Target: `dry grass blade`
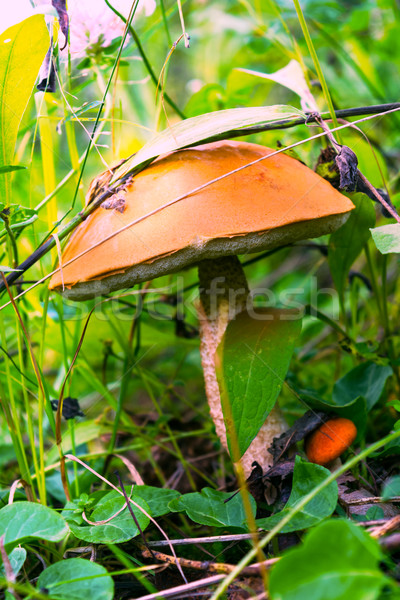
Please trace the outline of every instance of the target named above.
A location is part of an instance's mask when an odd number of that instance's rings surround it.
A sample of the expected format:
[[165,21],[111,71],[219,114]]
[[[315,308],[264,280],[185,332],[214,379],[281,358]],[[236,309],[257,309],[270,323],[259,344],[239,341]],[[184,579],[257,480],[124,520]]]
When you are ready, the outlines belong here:
[[[171,598],[175,596],[179,596],[183,598],[188,596],[188,592],[197,591],[201,588],[213,586],[223,580],[225,576],[223,574],[219,574],[211,577],[199,580],[185,584],[186,585],[176,586],[172,588],[148,595],[142,596],[137,600],[158,600],[162,599]],[[135,600],[131,598],[130,600]]]
[[34,502],[35,500],[32,493],[32,489],[30,485],[23,479],[16,479],[12,484],[10,488],[9,496],[8,500],[8,504],[12,504],[14,500],[14,496],[17,489],[22,486],[23,487],[27,497],[28,502]]

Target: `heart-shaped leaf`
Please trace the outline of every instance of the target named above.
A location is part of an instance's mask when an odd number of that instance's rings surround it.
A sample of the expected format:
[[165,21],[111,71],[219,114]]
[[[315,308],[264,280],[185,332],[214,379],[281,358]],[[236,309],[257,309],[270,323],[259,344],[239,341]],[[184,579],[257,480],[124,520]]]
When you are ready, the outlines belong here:
[[[140,532],[128,508],[121,510],[126,503],[125,498],[115,491],[112,491],[102,497],[97,503],[89,517],[90,521],[97,524],[93,525],[87,523],[81,518],[77,517],[75,513],[76,506],[71,502],[67,503],[63,513],[70,526],[71,530],[77,538],[92,543],[120,543],[128,541],[139,534]],[[145,530],[149,524],[149,518],[136,505],[130,504],[141,531]],[[138,496],[131,496],[131,499],[149,515],[150,509],[147,503],[143,499]],[[129,497],[130,490],[126,490]]]
[[[310,492],[330,475],[329,470],[321,466],[302,460],[300,456],[296,456],[293,478],[293,485],[289,499],[283,510],[269,517],[257,520],[257,525],[263,529],[269,530],[279,523],[302,498]],[[334,481],[327,486],[316,495],[300,512],[296,513],[289,523],[282,528],[281,533],[296,531],[305,529],[314,525],[331,515],[336,507],[338,496],[338,490],[337,483]]]
[[84,559],[76,558],[61,561],[53,564],[42,572],[39,577],[37,583],[38,590],[44,591],[51,598],[55,600],[81,600],[85,597],[91,600],[111,600],[114,596],[114,586],[112,578],[108,573],[105,567],[99,564]]
[[42,505],[32,502],[16,502],[6,506],[0,510],[0,537],[5,535],[4,544],[7,551],[11,549],[18,544],[30,539],[48,540],[53,542],[60,541],[65,537],[68,532],[68,525],[62,516],[54,510]]
[[[238,528],[247,530],[247,519],[242,499],[240,494],[233,495],[230,493],[222,492],[209,488],[205,488],[199,493],[193,493],[185,494],[176,499],[172,500],[169,504],[169,508],[175,512],[185,511],[189,518],[198,523],[209,526]],[[255,515],[256,507],[254,499],[249,497],[253,512]]]

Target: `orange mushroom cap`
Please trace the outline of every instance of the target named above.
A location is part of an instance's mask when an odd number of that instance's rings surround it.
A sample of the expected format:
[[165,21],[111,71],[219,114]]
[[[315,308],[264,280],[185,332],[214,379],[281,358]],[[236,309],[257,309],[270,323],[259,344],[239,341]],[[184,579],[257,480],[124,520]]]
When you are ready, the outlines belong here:
[[[255,160],[270,154],[274,151],[259,145],[235,141],[222,141],[174,152],[160,158],[133,178],[132,182],[93,212],[73,233],[62,256],[63,276],[58,271],[51,280],[49,288],[61,291],[63,281],[65,285],[64,296],[79,300],[94,297],[169,273],[176,272],[203,259],[253,252],[270,249],[331,232],[340,226],[354,207],[351,201],[313,171],[298,161],[281,153],[223,178],[193,194],[192,190]],[[164,205],[185,195],[183,199],[168,206]]]
[[325,466],[340,456],[354,441],[357,435],[357,431],[356,427],[352,421],[346,418],[338,417],[327,421],[307,437],[305,443],[305,449],[307,457],[310,462]]

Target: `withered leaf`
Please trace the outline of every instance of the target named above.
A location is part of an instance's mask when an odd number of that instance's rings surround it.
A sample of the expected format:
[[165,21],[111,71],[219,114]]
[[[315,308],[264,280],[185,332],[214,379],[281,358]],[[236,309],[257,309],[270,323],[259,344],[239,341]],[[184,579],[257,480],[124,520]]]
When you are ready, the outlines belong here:
[[342,146],[340,152],[335,159],[336,164],[339,170],[340,178],[340,183],[339,188],[349,191],[355,191],[357,186],[358,176],[358,160],[356,155],[348,146]]
[[64,46],[59,49],[63,50],[66,46],[68,42],[69,19],[66,7],[66,0],[52,0],[52,6],[56,9],[58,16],[59,24],[62,32],[65,38]]
[[278,437],[274,438],[273,442],[268,450],[273,455],[274,463],[278,461],[287,450],[295,444],[303,439],[326,420],[327,416],[323,411],[312,411],[310,410],[297,420],[291,428]]

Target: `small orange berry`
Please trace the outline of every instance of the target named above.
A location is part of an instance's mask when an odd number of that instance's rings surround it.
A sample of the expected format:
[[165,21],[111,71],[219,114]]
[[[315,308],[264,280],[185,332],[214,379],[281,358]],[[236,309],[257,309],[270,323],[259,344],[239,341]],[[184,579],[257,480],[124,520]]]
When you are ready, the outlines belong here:
[[339,417],[327,421],[307,437],[305,443],[305,449],[308,461],[324,466],[339,457],[355,440],[357,433],[357,429],[353,422],[348,419]]

